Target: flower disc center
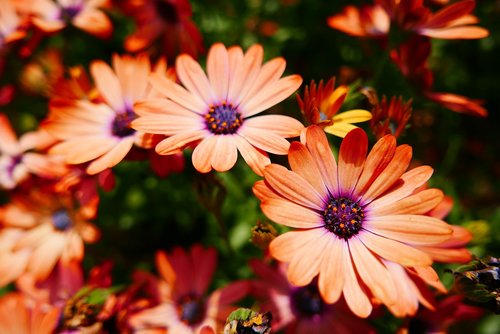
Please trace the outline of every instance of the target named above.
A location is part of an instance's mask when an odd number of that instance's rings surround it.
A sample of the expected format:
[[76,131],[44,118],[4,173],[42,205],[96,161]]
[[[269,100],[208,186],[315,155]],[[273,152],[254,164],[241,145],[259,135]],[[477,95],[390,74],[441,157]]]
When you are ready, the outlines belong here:
[[242,123],[242,116],[240,112],[231,104],[222,103],[222,104],[214,106],[210,106],[209,112],[205,115],[205,122],[208,130],[215,134],[232,134],[236,132]]
[[337,198],[331,197],[323,212],[323,218],[326,228],[340,238],[346,240],[350,239],[354,235],[358,234],[362,226],[362,222],[364,217],[364,213],[362,208],[359,203],[343,197]]
[[310,317],[321,314],[325,307],[325,305],[316,285],[314,284],[310,284],[299,288],[293,292],[292,299],[294,307],[300,314],[305,316]]
[[130,127],[130,123],[136,118],[136,114],[132,111],[127,110],[127,111],[121,113],[117,113],[112,123],[111,127],[111,131],[114,136],[122,138],[129,136],[135,133],[137,131]]
[[188,295],[180,299],[178,303],[178,310],[180,318],[182,321],[189,325],[194,325],[200,322],[204,319],[205,313],[205,307],[204,303],[202,299],[195,296]]
[[52,216],[52,222],[55,229],[60,231],[64,231],[71,227],[73,224],[73,222],[68,213],[66,210],[62,210],[55,212]]

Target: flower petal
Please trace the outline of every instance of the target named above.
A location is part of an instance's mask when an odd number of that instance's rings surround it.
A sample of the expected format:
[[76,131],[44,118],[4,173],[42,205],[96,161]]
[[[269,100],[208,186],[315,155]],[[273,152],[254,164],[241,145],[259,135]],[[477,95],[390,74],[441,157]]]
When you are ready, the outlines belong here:
[[205,129],[205,125],[199,116],[195,117],[172,115],[149,115],[147,116],[142,116],[131,122],[131,127],[142,132],[154,134],[162,134],[168,136],[176,135],[176,134],[188,131],[193,131]]
[[96,86],[99,92],[104,98],[109,105],[116,111],[123,111],[127,108],[124,103],[123,94],[120,83],[116,75],[110,66],[103,61],[97,60],[92,62],[90,66],[90,70]]
[[95,160],[88,166],[86,170],[89,175],[94,175],[108,168],[114,167],[118,163],[123,160],[132,147],[134,142],[134,137],[132,136],[122,138],[115,147],[100,157]]
[[296,254],[302,254],[304,250],[303,247],[310,247],[314,246],[313,242],[324,234],[324,229],[309,229],[307,230],[290,231],[280,235],[271,241],[269,246],[269,250],[272,256],[282,262],[290,262],[295,255]]
[[228,101],[232,102],[236,105],[239,105],[247,93],[249,88],[255,81],[260,72],[263,58],[263,49],[261,45],[255,44],[249,48],[242,57],[242,52],[240,47],[234,47],[229,49],[230,63],[232,77],[230,77],[230,82],[228,94]]
[[371,217],[370,219],[363,222],[363,228],[367,230],[385,237],[406,243],[421,245],[426,245],[445,241],[451,238],[452,231],[451,227],[443,221],[433,217],[418,215],[392,215],[388,216]]
[[338,170],[339,186],[339,191],[341,196],[351,195],[355,187],[359,177],[363,169],[368,148],[368,141],[366,133],[360,129],[356,129],[349,132],[340,145]]
[[202,173],[206,173],[212,170],[212,158],[216,149],[217,143],[217,135],[213,135],[205,138],[197,145],[193,151],[192,155],[192,159],[193,165],[198,171]]
[[383,207],[377,206],[371,210],[371,214],[378,216],[401,214],[425,214],[438,205],[444,197],[443,192],[438,189],[426,189],[393,203],[391,203]]
[[299,121],[291,117],[282,115],[263,115],[244,120],[245,126],[250,128],[261,129],[274,133],[282,137],[287,138],[299,136],[301,131],[305,128]]
[[264,175],[266,180],[273,190],[277,192],[284,197],[297,204],[318,210],[323,210],[323,199],[314,189],[310,184],[299,175],[293,172],[288,170],[284,167],[276,164],[270,164],[264,171]]
[[258,148],[262,150],[270,153],[283,155],[288,153],[288,151],[290,144],[287,140],[275,133],[261,129],[253,128],[246,127],[245,124],[238,130],[238,134],[246,139],[249,143]]
[[252,145],[244,138],[238,135],[232,137],[241,155],[245,161],[256,174],[263,177],[264,168],[271,163],[267,153],[257,148]]
[[329,195],[328,191],[323,181],[320,173],[314,160],[312,156],[304,145],[298,142],[292,142],[290,146],[288,157],[289,163],[292,170],[293,171],[303,177],[308,183],[312,185],[315,190],[319,193],[322,198],[327,198]]
[[344,241],[338,238],[329,238],[328,243],[325,248],[325,252],[321,266],[318,282],[319,291],[324,300],[328,303],[335,303],[340,297],[342,293],[344,282],[344,276],[345,276],[343,263],[344,261],[344,257],[348,257],[349,255],[344,253],[345,247],[343,247]]
[[237,148],[235,143],[233,139],[236,136],[228,135],[218,135],[213,137],[217,138],[217,139],[211,160],[211,165],[215,170],[220,172],[224,172],[232,168],[235,164],[237,160],[238,154]]
[[61,256],[66,243],[66,239],[63,233],[53,233],[50,237],[45,240],[33,253],[28,264],[28,269],[35,277],[38,282],[47,278],[53,269],[56,263]]
[[365,318],[369,316],[372,310],[372,305],[366,293],[360,284],[357,276],[350,256],[349,255],[349,251],[347,248],[347,243],[343,243],[344,250],[344,254],[347,255],[343,257],[344,273],[344,280],[343,295],[345,299],[347,304],[352,312],[356,315],[361,318]]
[[324,222],[321,216],[316,212],[302,206],[293,203],[287,200],[272,198],[262,201],[261,206],[262,212],[270,219],[275,222],[283,225],[298,228],[314,228],[323,226]]
[[182,54],[176,58],[176,69],[180,82],[192,93],[198,96],[208,105],[218,102],[215,95],[208,79],[200,65],[190,56],[186,54]]
[[229,66],[229,62],[228,53],[225,47],[222,43],[215,43],[210,49],[208,53],[207,60],[207,72],[210,83],[213,88],[217,101],[227,101],[228,93],[229,75],[230,77]]
[[197,131],[183,132],[164,139],[156,145],[155,150],[158,154],[163,155],[173,154],[183,149],[188,145],[201,139],[207,136],[208,134],[206,130],[201,130]]

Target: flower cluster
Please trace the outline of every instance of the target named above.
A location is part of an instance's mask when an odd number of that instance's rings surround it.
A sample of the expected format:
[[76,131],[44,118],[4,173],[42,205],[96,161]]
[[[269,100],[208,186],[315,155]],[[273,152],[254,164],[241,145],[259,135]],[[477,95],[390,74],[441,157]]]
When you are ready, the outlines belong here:
[[[455,218],[445,222],[454,202],[431,177],[435,171],[424,157],[413,158],[412,136],[405,137],[407,129],[417,124],[411,113],[424,97],[460,113],[488,116],[480,102],[455,94],[434,92],[434,72],[430,69],[431,39],[483,39],[489,34],[472,14],[476,1],[462,0],[433,11],[434,6],[417,0],[376,0],[374,5],[361,7],[349,6],[323,23],[352,36],[374,38],[418,93],[414,96],[392,95],[375,86],[360,72],[320,78],[301,89],[303,78],[309,76],[303,62],[279,56],[287,51],[272,46],[287,43],[286,26],[254,16],[242,25],[259,39],[240,36],[230,44],[220,37],[205,49],[204,42],[225,25],[203,11],[203,3],[186,0],[0,0],[0,315],[0,333],[271,333],[376,333],[380,319],[404,318],[403,332],[419,320],[432,330],[446,330],[464,314],[473,320],[482,316],[482,310],[465,304],[467,298],[440,280],[442,265],[470,262],[473,256],[467,247],[474,235]],[[298,5],[293,1],[271,2],[287,11]],[[463,280],[473,274],[455,272]],[[376,90],[385,92],[379,100]]]

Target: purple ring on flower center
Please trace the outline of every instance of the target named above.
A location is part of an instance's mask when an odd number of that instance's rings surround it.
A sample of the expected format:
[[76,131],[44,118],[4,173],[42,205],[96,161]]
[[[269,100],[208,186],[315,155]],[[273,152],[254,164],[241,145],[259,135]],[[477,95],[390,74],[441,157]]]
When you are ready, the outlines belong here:
[[222,104],[213,106],[212,104],[209,110],[204,117],[206,126],[208,130],[215,134],[234,134],[239,128],[242,124],[242,116],[238,109],[230,103],[223,102]]
[[324,227],[341,239],[347,240],[359,233],[362,227],[362,223],[365,216],[362,206],[357,202],[345,197],[330,197],[324,209],[323,213]]
[[111,131],[114,136],[122,138],[129,136],[135,133],[137,131],[130,127],[131,122],[138,116],[131,110],[127,109],[125,112],[117,113],[111,125]]
[[59,210],[52,215],[52,223],[56,230],[63,231],[67,230],[69,228],[73,225],[73,222],[68,213],[66,210]]

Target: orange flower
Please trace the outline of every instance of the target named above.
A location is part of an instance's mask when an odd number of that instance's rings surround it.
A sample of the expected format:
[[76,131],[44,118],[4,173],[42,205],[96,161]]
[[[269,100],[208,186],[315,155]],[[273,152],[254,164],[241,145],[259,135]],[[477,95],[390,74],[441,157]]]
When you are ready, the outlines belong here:
[[0,114],[0,187],[8,189],[13,189],[20,183],[28,178],[31,173],[44,178],[55,178],[64,174],[67,170],[66,166],[60,157],[50,156],[40,153],[30,152],[34,149],[42,149],[52,144],[56,140],[43,130],[26,133],[18,139],[7,118],[4,114]]
[[69,23],[78,28],[86,32],[101,38],[107,38],[111,36],[112,30],[111,20],[98,8],[107,5],[108,0],[46,0],[16,0],[16,7],[23,13],[33,16],[32,20],[34,25],[43,31],[50,33],[58,31],[64,28]]
[[403,99],[400,95],[397,99],[394,95],[389,102],[384,94],[381,101],[379,102],[375,92],[372,98],[374,98],[372,109],[372,113],[373,117],[370,122],[370,126],[377,139],[381,139],[384,135],[391,134],[398,138],[403,132],[407,124],[411,117],[412,109],[411,105],[413,100],[411,99],[403,103]]
[[0,287],[17,279],[25,273],[31,274],[37,282],[46,279],[52,271],[56,263],[60,260],[66,263],[72,261],[81,261],[84,253],[83,241],[91,243],[98,239],[99,233],[96,227],[87,221],[89,215],[95,213],[95,208],[75,208],[72,200],[69,196],[58,195],[47,189],[33,188],[28,195],[24,192],[16,193],[9,203],[0,209],[0,219],[2,226],[0,233]]
[[[136,115],[132,107],[137,100],[150,96],[155,96],[147,82],[147,77],[151,71],[150,61],[144,54],[135,58],[128,56],[121,57],[116,55],[113,58],[113,69],[101,60],[95,61],[91,64],[91,73],[98,90],[105,103],[97,103],[87,100],[53,99],[50,104],[50,113],[42,127],[62,141],[51,148],[50,153],[64,156],[67,163],[72,164],[91,162],[87,168],[87,173],[96,174],[119,163],[128,153],[134,144],[141,147],[146,147],[150,145],[151,137],[129,127]],[[165,76],[165,63],[160,63],[155,70]]]
[[29,299],[20,293],[12,292],[5,295],[0,298],[0,333],[33,334],[49,334],[54,333],[58,323],[59,317],[59,309],[52,307],[47,304]]
[[303,99],[297,94],[297,98],[301,111],[309,124],[320,125],[326,132],[343,138],[348,132],[357,127],[352,124],[370,120],[372,116],[370,112],[360,109],[354,109],[337,114],[345,100],[347,96],[349,89],[347,85],[341,85],[334,90],[335,79],[331,78],[324,86],[322,79],[317,86],[313,80],[305,89]]
[[279,115],[254,116],[287,98],[300,86],[302,80],[298,74],[280,78],[285,68],[285,61],[281,58],[274,59],[261,66],[264,49],[259,45],[254,45],[244,55],[240,47],[225,48],[222,44],[218,43],[213,45],[209,51],[207,62],[208,77],[197,62],[187,55],[177,57],[176,68],[180,81],[186,88],[156,75],[152,75],[150,80],[154,88],[169,99],[151,99],[138,104],[135,109],[140,117],[132,122],[133,128],[144,132],[169,136],[156,146],[156,152],[163,155],[173,154],[190,145],[196,145],[192,155],[193,164],[197,170],[204,173],[214,169],[218,171],[227,171],[235,165],[238,150],[247,163],[257,174],[262,175],[263,169],[270,161],[266,152],[277,154],[286,154],[290,143],[285,138],[298,136],[303,128],[302,124],[291,117]]
[[194,245],[188,253],[180,248],[175,248],[171,254],[167,254],[161,251],[157,253],[156,260],[157,268],[163,278],[159,283],[159,290],[164,292],[160,294],[161,301],[159,305],[136,314],[130,319],[131,326],[136,331],[152,329],[168,329],[169,333],[178,333],[193,334],[198,333],[204,326],[210,326],[218,332],[223,328],[225,319],[234,308],[230,304],[244,297],[248,291],[248,283],[244,281],[234,282],[213,292],[210,296],[206,296],[206,291],[209,286],[216,267],[216,253],[214,249],[205,249],[198,245]]
[[474,116],[485,117],[488,115],[488,111],[483,107],[484,101],[479,99],[472,99],[461,95],[443,92],[434,92],[428,91],[423,93],[427,98],[443,106],[448,109],[452,110],[456,112],[467,114]]
[[186,53],[194,57],[203,51],[202,37],[196,26],[191,19],[192,14],[191,5],[188,0],[130,0],[120,5],[124,8],[125,12],[135,17],[137,25],[137,31],[126,38],[125,45],[125,49],[130,52],[135,52],[143,50],[148,47],[156,40],[161,38],[161,47],[166,55],[173,58],[180,53]]
[[360,37],[384,37],[389,33],[390,23],[390,18],[387,12],[380,5],[364,6],[360,8],[350,5],[345,7],[342,13],[329,17],[327,22],[330,27],[336,29],[353,36]]
[[367,317],[372,311],[371,297],[393,308],[406,308],[405,301],[400,298],[395,287],[395,278],[388,267],[389,263],[403,271],[407,268],[418,273],[432,273],[432,257],[416,247],[436,244],[450,239],[453,229],[442,220],[424,215],[442,200],[444,194],[436,188],[414,192],[431,177],[432,169],[425,165],[405,172],[411,161],[412,151],[408,145],[396,146],[395,137],[388,135],[379,140],[367,157],[367,137],[363,130],[355,129],[345,137],[340,147],[338,165],[335,160],[322,129],[313,126],[307,129],[305,144],[295,142],[291,144],[289,155],[290,171],[281,166],[273,164],[264,170],[265,181],[256,182],[254,192],[261,201],[261,209],[272,221],[298,229],[279,236],[270,243],[271,255],[281,261],[290,263],[287,272],[289,281],[296,286],[306,286],[317,274],[320,294],[328,304],[337,301],[342,294],[351,310],[360,317]]

